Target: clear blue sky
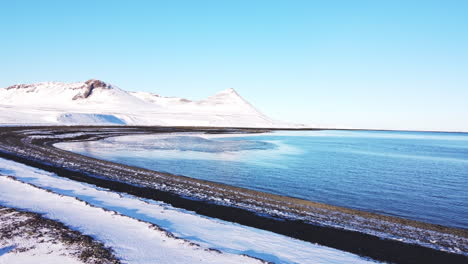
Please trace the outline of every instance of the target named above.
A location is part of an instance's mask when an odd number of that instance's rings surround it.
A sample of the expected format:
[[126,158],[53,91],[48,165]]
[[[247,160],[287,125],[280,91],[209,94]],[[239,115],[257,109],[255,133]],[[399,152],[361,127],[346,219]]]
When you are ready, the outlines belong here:
[[73,82],[96,78],[115,84],[126,90],[141,90],[193,99],[200,99],[221,90],[232,87],[266,114],[274,118],[299,122],[340,127],[447,130],[468,130],[468,1],[374,1],[325,0],[321,1],[227,1],[45,1],[17,1],[2,1],[0,8],[0,88],[16,83],[47,81]]

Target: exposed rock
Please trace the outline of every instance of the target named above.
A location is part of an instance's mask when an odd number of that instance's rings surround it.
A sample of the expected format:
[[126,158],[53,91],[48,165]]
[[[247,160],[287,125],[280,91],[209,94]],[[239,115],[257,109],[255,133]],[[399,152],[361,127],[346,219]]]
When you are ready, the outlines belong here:
[[88,98],[92,93],[94,89],[112,89],[112,87],[111,85],[99,80],[93,79],[89,79],[91,80],[86,81],[83,87],[83,91],[72,98],[73,100],[84,99]]
[[36,85],[32,84],[16,84],[11,86],[10,86],[6,88],[6,90],[17,89],[21,89],[34,87]]

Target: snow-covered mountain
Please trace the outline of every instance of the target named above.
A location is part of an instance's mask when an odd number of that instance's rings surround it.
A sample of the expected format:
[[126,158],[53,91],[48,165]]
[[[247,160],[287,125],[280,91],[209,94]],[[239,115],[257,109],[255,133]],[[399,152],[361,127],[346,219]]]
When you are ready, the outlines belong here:
[[127,92],[115,86],[99,80],[92,79],[85,82],[69,83],[47,82],[32,84],[19,84],[0,89],[0,124],[5,125],[30,124],[53,125],[143,125],[190,126],[251,127],[298,127],[284,122],[275,121],[264,115],[231,88],[200,101],[193,101],[182,98],[161,96],[156,94],[145,92]]

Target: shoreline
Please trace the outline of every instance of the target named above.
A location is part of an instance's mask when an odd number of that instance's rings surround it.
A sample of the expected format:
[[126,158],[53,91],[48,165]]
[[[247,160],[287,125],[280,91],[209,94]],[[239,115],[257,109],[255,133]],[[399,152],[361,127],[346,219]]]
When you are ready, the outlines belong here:
[[111,128],[153,128],[158,127],[162,128],[189,129],[210,129],[227,130],[231,129],[242,130],[252,130],[285,131],[319,131],[323,130],[342,131],[370,131],[393,132],[416,132],[439,133],[457,133],[468,134],[468,131],[454,130],[419,130],[397,129],[362,128],[350,128],[328,127],[299,127],[295,128],[285,127],[284,128],[278,127],[258,127],[254,128],[250,127],[224,127],[220,126],[216,127],[204,126],[157,126],[143,125],[139,126],[135,125],[64,125],[58,124],[36,123],[2,123],[0,128],[36,128],[40,129],[47,128],[78,128],[82,127],[91,128],[98,128],[102,127]]
[[[26,127],[14,128],[1,128],[0,156],[32,166],[54,172],[61,176],[90,183],[116,191],[129,193],[140,197],[163,201],[178,207],[194,211],[200,214],[267,230],[303,240],[320,244],[380,260],[401,263],[437,263],[442,261],[456,263],[466,261],[467,249],[462,249],[465,255],[452,253],[409,243],[400,241],[381,236],[394,231],[386,229],[410,227],[414,236],[433,236],[438,234],[459,239],[457,245],[466,246],[468,231],[399,218],[318,203],[255,191],[237,187],[142,169],[92,158],[58,149],[52,146],[55,143],[72,140],[78,141],[95,140],[107,137],[123,135],[174,132],[231,133],[235,132],[254,133],[266,130],[258,129],[247,129],[140,127]],[[352,221],[357,226],[367,224],[367,232],[353,230],[349,225]],[[440,247],[449,246],[450,241],[446,241]],[[74,133],[73,137],[59,136]],[[391,234],[397,237],[403,234]],[[228,198],[232,203],[224,201]],[[381,225],[376,230],[375,225]]]

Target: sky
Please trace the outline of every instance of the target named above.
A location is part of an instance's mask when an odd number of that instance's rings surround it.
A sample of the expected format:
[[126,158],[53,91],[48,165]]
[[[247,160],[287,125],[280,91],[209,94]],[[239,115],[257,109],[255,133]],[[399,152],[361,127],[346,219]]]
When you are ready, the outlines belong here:
[[76,82],[96,78],[116,85],[125,90],[154,92],[162,95],[201,99],[228,88],[233,88],[261,111],[272,118],[324,127],[459,131],[468,131],[468,1],[417,1],[370,1],[358,0],[288,1],[262,0],[190,1],[104,1],[29,1],[17,0],[0,2],[0,87],[21,83],[48,81]]

